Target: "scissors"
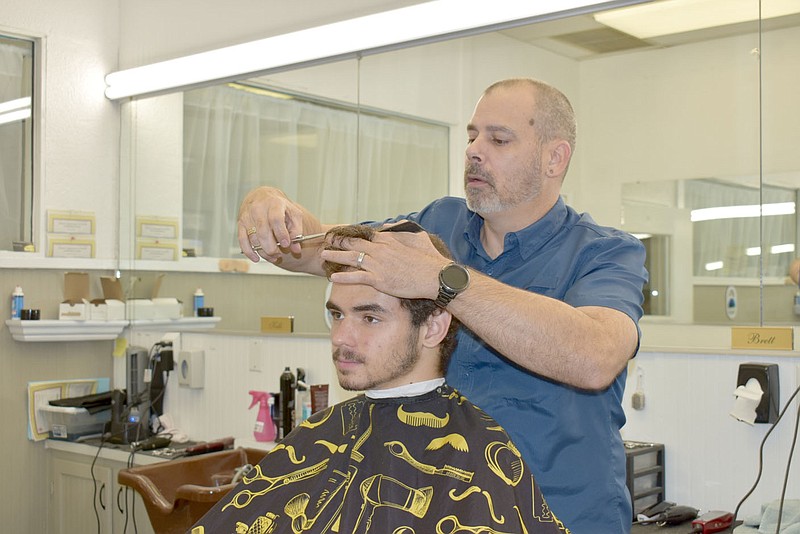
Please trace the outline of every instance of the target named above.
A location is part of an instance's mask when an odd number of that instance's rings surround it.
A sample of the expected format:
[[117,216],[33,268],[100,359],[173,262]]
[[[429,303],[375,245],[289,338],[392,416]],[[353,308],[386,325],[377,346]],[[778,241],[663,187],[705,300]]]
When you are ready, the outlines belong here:
[[[424,230],[422,227],[413,221],[404,221],[392,226],[383,227],[378,230],[380,232],[409,232],[416,233]],[[291,239],[291,243],[297,243],[320,238],[325,236],[326,232],[305,235],[301,234],[296,236]]]
[[308,240],[317,239],[325,236],[327,232],[323,232],[319,233],[304,235],[297,235],[291,239],[291,243],[296,243],[303,242]]

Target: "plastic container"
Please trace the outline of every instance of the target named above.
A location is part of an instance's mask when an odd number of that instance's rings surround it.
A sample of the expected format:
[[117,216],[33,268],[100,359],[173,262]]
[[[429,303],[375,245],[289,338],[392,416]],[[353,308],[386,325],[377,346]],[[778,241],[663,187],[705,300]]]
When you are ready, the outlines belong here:
[[16,286],[12,293],[11,300],[11,319],[19,319],[21,316],[21,311],[24,307],[24,294],[21,286]]
[[204,308],[204,294],[202,288],[197,288],[194,294],[193,299],[193,314],[195,317],[199,316],[198,310],[201,308]]
[[91,414],[85,408],[75,407],[67,407],[46,405],[39,408],[43,413],[48,423],[51,438],[73,441],[80,437],[85,435],[102,433],[106,422],[111,421],[111,409]]

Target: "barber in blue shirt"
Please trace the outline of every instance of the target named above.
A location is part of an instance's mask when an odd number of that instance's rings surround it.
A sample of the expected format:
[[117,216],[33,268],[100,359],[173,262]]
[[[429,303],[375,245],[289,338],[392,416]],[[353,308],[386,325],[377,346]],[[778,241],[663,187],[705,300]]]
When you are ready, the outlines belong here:
[[343,251],[319,251],[316,245],[290,243],[291,236],[320,232],[330,228],[275,188],[262,187],[249,192],[240,209],[239,240],[246,255],[254,262],[264,258],[289,270],[321,274],[321,259],[356,266],[361,270],[334,274],[337,283],[365,283],[396,297],[436,299],[464,324],[446,379],[504,426],[530,465],[552,510],[574,534],[617,534],[630,532],[632,512],[625,481],[625,457],[620,430],[626,420],[621,405],[628,361],[638,350],[643,285],[647,278],[644,247],[627,233],[597,225],[587,214],[578,214],[560,199],[560,191],[575,145],[575,115],[568,100],[559,90],[533,79],[509,79],[492,84],[482,95],[469,122],[464,174],[466,199],[448,197],[435,201],[420,211],[386,221],[410,219],[443,238],[453,253],[456,266],[440,255],[423,234],[384,231],[372,243],[354,239]]

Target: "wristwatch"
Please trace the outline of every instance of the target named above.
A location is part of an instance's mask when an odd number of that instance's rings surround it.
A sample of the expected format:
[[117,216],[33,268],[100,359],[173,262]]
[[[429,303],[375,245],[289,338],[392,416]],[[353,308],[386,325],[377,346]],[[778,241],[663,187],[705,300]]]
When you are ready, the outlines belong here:
[[469,287],[470,277],[469,272],[465,267],[454,262],[443,267],[439,273],[439,291],[434,303],[439,307],[444,308],[459,294]]

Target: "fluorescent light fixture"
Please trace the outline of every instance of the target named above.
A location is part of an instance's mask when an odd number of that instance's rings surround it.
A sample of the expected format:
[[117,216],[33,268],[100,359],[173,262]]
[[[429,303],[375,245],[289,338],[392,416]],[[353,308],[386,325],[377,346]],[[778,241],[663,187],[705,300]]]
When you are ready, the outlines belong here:
[[640,240],[643,240],[648,239],[652,237],[652,234],[648,233],[633,233],[632,236]]
[[715,262],[711,262],[706,264],[705,266],[705,270],[707,271],[711,271],[718,270],[723,268],[724,264],[722,261],[717,261]]
[[17,99],[0,103],[0,124],[2,124],[25,120],[31,117],[31,97],[24,97]]
[[[757,20],[759,16],[759,3],[752,0],[667,0],[656,2],[594,14],[595,21],[638,38],[643,39]],[[800,12],[800,2],[796,0],[768,0],[760,3],[762,20]]]
[[692,222],[696,222],[735,218],[746,218],[764,216],[791,215],[795,213],[795,202],[785,202],[783,203],[774,203],[761,205],[757,204],[753,205],[728,206],[705,208],[692,210],[690,217]]
[[[512,0],[435,0],[415,5],[365,16],[201,53],[111,73],[106,76],[106,97],[112,100],[167,91],[214,81],[229,81],[284,67],[354,57],[356,53],[386,49],[402,43],[421,42],[444,36],[450,37],[480,28],[491,28],[560,13],[570,13],[600,4],[607,6],[609,2],[602,0],[542,0],[534,1]],[[638,0],[624,0],[616,4],[623,5]]]
[[[773,254],[794,253],[795,249],[795,246],[792,242],[787,244],[775,245],[770,248],[770,253]],[[746,255],[751,257],[754,256],[759,256],[761,253],[761,247],[749,247],[745,249]]]
[[771,254],[793,253],[795,249],[795,245],[792,243],[784,244],[772,246],[770,249]]

